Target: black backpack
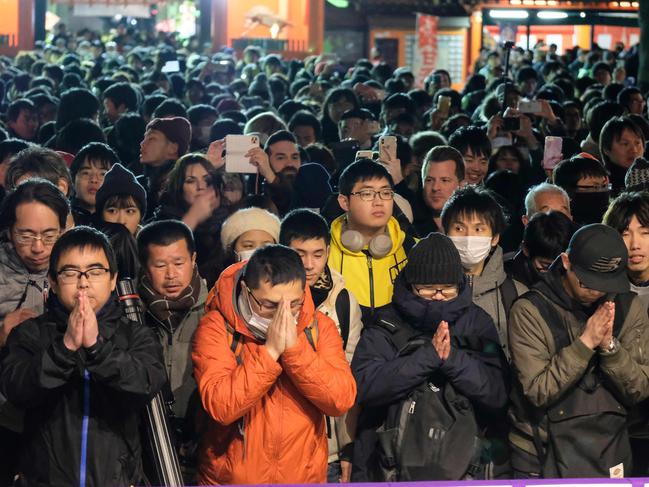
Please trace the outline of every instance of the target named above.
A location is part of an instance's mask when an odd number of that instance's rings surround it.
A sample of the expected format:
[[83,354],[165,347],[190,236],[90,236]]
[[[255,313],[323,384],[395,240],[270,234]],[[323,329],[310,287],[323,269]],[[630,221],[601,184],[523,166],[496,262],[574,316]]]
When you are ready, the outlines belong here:
[[[546,421],[544,425],[547,433],[547,443],[543,443],[540,436],[539,424],[542,420],[521,393],[519,383],[519,396],[515,400],[522,401],[533,430],[533,440],[541,467],[541,473],[544,478],[589,477],[615,477],[623,473],[627,476],[631,471],[631,452],[628,432],[627,411],[598,367],[599,357],[595,353],[584,376],[554,404],[545,410]],[[532,289],[520,298],[529,300],[536,307],[552,334],[557,352],[569,345],[571,341],[562,319],[555,308],[541,292]],[[618,336],[635,294],[627,293],[618,295],[615,300],[616,309],[613,335]]]
[[[481,432],[476,420],[473,407],[469,399],[458,393],[441,374],[434,374],[408,394],[406,398],[390,405],[384,422],[377,431],[378,441],[378,466],[376,474],[380,481],[454,480],[477,478],[483,469]],[[404,323],[398,325],[379,319],[375,324],[388,330],[400,356],[409,355],[432,338],[421,334]],[[469,348],[482,352],[486,346],[493,348],[493,353],[500,353],[499,344],[473,337],[452,337],[454,347]]]

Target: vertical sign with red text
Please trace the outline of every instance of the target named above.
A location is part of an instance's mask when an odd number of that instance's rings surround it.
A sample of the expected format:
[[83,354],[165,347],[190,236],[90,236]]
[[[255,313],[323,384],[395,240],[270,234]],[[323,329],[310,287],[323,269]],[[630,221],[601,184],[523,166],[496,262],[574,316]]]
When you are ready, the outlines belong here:
[[413,72],[415,76],[417,86],[423,87],[425,78],[435,69],[437,60],[438,50],[437,38],[438,30],[438,17],[430,15],[422,14],[418,13],[416,19],[416,37],[415,50],[413,58]]

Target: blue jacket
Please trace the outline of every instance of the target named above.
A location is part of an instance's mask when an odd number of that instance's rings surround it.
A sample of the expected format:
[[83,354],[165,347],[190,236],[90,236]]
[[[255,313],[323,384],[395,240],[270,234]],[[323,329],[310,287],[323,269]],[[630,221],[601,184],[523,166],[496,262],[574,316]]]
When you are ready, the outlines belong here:
[[[363,408],[359,422],[354,454],[352,480],[357,481],[373,480],[368,476],[376,449],[376,428],[382,424],[387,409],[390,404],[404,400],[409,393],[434,373],[441,372],[457,391],[471,401],[481,423],[481,411],[490,414],[500,412],[506,406],[508,398],[508,385],[506,361],[499,345],[498,334],[491,318],[485,311],[472,302],[471,288],[463,282],[458,298],[448,301],[427,301],[413,294],[400,274],[395,283],[392,304],[377,311],[375,322],[364,329],[352,362],[352,370],[357,383],[357,401]],[[444,362],[440,359],[430,340],[411,354],[400,357],[391,332],[379,324],[380,319],[399,327],[405,323],[421,335],[432,338],[441,320],[448,322],[453,345],[449,357]],[[491,344],[492,353],[488,354],[457,346],[458,342]]]

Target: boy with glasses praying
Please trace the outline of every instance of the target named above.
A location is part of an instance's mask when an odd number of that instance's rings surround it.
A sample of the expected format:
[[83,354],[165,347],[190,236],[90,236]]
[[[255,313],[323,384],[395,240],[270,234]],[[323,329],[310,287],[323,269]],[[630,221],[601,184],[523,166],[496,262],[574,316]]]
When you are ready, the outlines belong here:
[[13,329],[5,345],[0,366],[0,387],[10,402],[25,412],[19,467],[21,485],[107,485],[126,486],[139,483],[142,479],[141,447],[138,426],[143,407],[161,388],[166,378],[161,348],[152,330],[127,319],[115,293],[117,266],[115,255],[106,237],[97,230],[82,226],[70,230],[60,237],[51,249],[48,275],[50,289],[45,312]]

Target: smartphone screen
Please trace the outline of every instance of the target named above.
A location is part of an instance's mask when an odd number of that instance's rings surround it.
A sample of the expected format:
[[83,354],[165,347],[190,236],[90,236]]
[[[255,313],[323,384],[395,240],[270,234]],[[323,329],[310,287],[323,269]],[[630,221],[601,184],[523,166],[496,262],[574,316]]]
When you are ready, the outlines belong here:
[[543,168],[547,170],[551,170],[561,161],[562,157],[562,146],[563,140],[561,137],[551,136],[547,136],[545,140],[543,162]]
[[259,137],[256,135],[227,135],[225,138],[225,168],[227,173],[258,173],[257,167],[250,163],[249,158],[244,156],[248,151],[255,147],[259,147]]
[[397,158],[397,140],[395,136],[381,136],[379,140],[379,159],[383,161],[388,161],[393,160]]
[[180,70],[180,65],[178,60],[174,60],[170,61],[167,61],[164,65],[161,70],[162,73],[172,73],[179,72]]

